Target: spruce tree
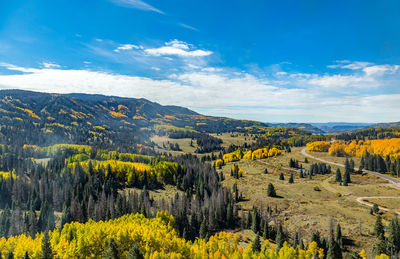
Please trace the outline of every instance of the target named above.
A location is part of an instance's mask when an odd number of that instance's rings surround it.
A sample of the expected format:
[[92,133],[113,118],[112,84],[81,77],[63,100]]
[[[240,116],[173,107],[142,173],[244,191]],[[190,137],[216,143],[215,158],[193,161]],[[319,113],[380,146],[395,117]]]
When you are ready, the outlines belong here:
[[140,250],[140,247],[138,243],[134,243],[130,248],[128,252],[128,254],[127,259],[144,259],[144,257]]
[[251,228],[252,222],[252,216],[250,210],[248,212],[246,224],[246,228],[249,229]]
[[279,180],[284,180],[284,176],[283,173],[280,173]]
[[384,227],[382,223],[382,220],[380,215],[378,215],[376,219],[375,225],[374,228],[374,233],[376,237],[382,240],[384,239]]
[[23,259],[30,259],[28,252],[26,251],[24,255]]
[[336,235],[335,240],[337,244],[340,248],[343,248],[343,241],[341,228],[340,224],[337,224]]
[[372,210],[376,215],[379,211],[379,206],[375,203],[374,202],[372,209]]
[[260,238],[259,234],[257,234],[253,242],[252,247],[253,252],[260,252],[261,250],[261,245]]
[[14,259],[14,256],[13,251],[10,251],[7,256],[6,258],[9,259]]
[[264,174],[268,174],[268,169],[266,167],[264,170]]
[[296,248],[297,248],[297,247],[299,244],[299,234],[296,230],[295,235],[293,239],[293,247]]
[[253,232],[257,234],[259,232],[260,228],[259,224],[260,220],[260,217],[258,213],[257,209],[254,208],[253,210],[252,219],[252,223],[251,228]]
[[118,259],[119,257],[118,251],[118,247],[114,239],[112,238],[110,238],[107,246],[103,252],[102,254],[102,258],[107,259]]
[[292,184],[293,182],[294,184],[294,179],[293,172],[290,176],[288,183]]
[[281,224],[279,224],[277,228],[276,236],[275,240],[276,246],[276,251],[279,251],[282,246],[284,241],[283,232]]
[[351,182],[350,178],[350,174],[349,171],[346,170],[344,174],[343,185],[344,186],[348,186],[348,182],[349,183]]
[[268,184],[267,195],[270,197],[276,197],[276,192],[274,187],[272,183],[270,183]]
[[50,242],[50,238],[48,234],[48,232],[46,232],[42,240],[42,259],[49,259],[53,258],[53,254]]
[[205,218],[204,218],[201,224],[199,232],[199,237],[202,239],[206,238],[206,237],[208,233],[207,224]]
[[336,171],[336,176],[335,181],[337,182],[341,182],[342,180],[342,178],[341,173],[339,167]]
[[268,221],[267,219],[264,224],[263,233],[263,239],[265,240],[270,238],[269,228]]

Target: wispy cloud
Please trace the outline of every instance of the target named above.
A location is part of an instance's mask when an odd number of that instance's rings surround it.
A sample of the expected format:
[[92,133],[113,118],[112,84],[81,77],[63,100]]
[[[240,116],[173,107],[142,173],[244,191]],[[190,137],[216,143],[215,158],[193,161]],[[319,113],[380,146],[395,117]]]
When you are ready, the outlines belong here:
[[109,0],[112,2],[120,6],[128,8],[132,8],[147,11],[151,11],[156,12],[161,14],[165,14],[164,12],[158,9],[143,1],[139,0]]
[[180,26],[187,29],[195,31],[200,31],[198,29],[194,27],[183,23],[179,23]]
[[42,62],[41,65],[45,68],[58,68],[61,66],[59,65],[54,63],[48,62]]

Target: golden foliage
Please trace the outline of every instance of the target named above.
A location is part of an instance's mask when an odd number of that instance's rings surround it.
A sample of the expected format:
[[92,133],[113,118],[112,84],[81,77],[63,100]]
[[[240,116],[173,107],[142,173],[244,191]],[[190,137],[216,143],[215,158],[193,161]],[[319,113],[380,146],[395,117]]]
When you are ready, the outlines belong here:
[[[134,244],[139,244],[140,252],[147,258],[241,258],[249,258],[282,259],[286,258],[299,259],[323,258],[323,250],[318,248],[316,243],[312,241],[306,250],[292,248],[285,242],[280,250],[276,252],[276,246],[268,241],[263,244],[262,252],[252,252],[251,244],[244,249],[240,247],[238,238],[234,233],[220,232],[210,237],[208,242],[201,238],[191,242],[179,237],[178,233],[174,228],[175,220],[165,212],[158,212],[156,218],[148,219],[140,214],[129,214],[113,220],[95,222],[91,220],[84,224],[76,222],[65,224],[62,230],[57,229],[49,233],[51,247],[55,258],[101,258],[103,252],[107,245],[109,239],[113,238],[118,248],[119,258],[127,258],[129,248]],[[34,239],[28,236],[23,235],[0,239],[0,250],[3,255],[13,251],[15,258],[22,258],[27,251],[31,259],[41,258],[42,249],[41,245],[43,234],[38,234]]]
[[26,109],[19,107],[15,107],[18,109],[23,111],[27,113],[30,117],[35,118],[39,120],[41,120],[41,118],[35,114],[32,110],[28,109]]
[[8,172],[0,171],[0,178],[7,179],[11,177],[14,179],[18,178],[17,177],[15,173],[13,172],[9,173],[11,172]]
[[132,117],[132,119],[137,120],[142,120],[146,119],[142,116],[140,115],[136,115]]
[[389,139],[385,139],[369,140],[364,141],[362,140],[358,141],[353,141],[347,144],[341,141],[336,141],[338,142],[333,143],[329,150],[329,154],[333,156],[342,156],[347,155],[352,156],[361,157],[367,152],[373,154],[380,155],[384,157],[388,156],[392,159],[396,159],[400,158],[400,138],[393,138]]
[[23,149],[32,149],[33,148],[34,149],[39,147],[36,145],[32,145],[24,144]]
[[118,111],[121,113],[125,114],[129,113],[130,109],[129,111],[129,108],[123,105],[118,105]]
[[251,151],[246,152],[246,153],[243,158],[251,160],[260,159],[262,159],[270,157],[278,156],[282,154],[282,151],[276,148],[270,148],[272,149],[264,148],[260,148],[262,149],[257,149],[253,151],[249,150]]
[[95,126],[92,128],[96,130],[100,130],[104,131],[106,129],[104,127],[100,126]]
[[111,111],[109,112],[112,117],[116,118],[120,118],[122,117],[126,118],[128,117],[124,114],[120,112]]
[[326,152],[328,151],[331,145],[329,142],[325,141],[314,141],[316,142],[311,142],[306,145],[309,151]]

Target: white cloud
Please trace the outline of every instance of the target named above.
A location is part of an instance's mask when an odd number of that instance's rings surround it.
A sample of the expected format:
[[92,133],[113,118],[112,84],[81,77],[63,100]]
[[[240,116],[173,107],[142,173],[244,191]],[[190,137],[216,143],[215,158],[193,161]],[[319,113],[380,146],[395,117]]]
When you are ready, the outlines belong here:
[[386,73],[390,73],[390,74],[394,73],[398,70],[400,66],[396,65],[393,66],[389,65],[372,65],[374,66],[365,67],[363,70],[367,76],[380,75],[382,75]]
[[114,3],[123,7],[130,8],[138,9],[140,10],[157,12],[158,13],[163,14],[165,13],[149,4],[148,4],[143,1],[139,0],[109,0],[112,1]]
[[142,46],[138,46],[133,44],[121,44],[121,45],[117,47],[114,51],[115,52],[125,51],[135,49],[143,49],[143,47]]
[[54,63],[48,62],[43,62],[41,63],[44,68],[58,68],[62,66],[59,65]]
[[283,74],[278,83],[268,78],[263,78],[243,72],[233,71],[228,69],[208,67],[198,68],[169,75],[166,80],[159,80],[143,77],[114,74],[98,71],[62,69],[58,68],[28,68],[2,63],[0,65],[10,70],[21,72],[23,74],[0,75],[0,88],[26,89],[36,91],[63,93],[79,92],[96,94],[115,95],[126,97],[145,98],[166,105],[179,105],[191,108],[197,111],[212,115],[220,115],[245,119],[254,119],[262,121],[363,121],[367,122],[376,121],[392,121],[397,120],[400,113],[400,93],[385,94],[381,93],[369,94],[354,93],[345,95],[337,95],[331,89],[336,89],[338,85],[349,88],[363,84],[384,85],[384,83],[375,78],[370,82],[356,76],[334,75],[310,75],[310,77],[290,77],[291,73]]
[[171,56],[192,57],[202,57],[211,55],[213,53],[212,51],[204,50],[192,50],[193,46],[185,42],[176,40],[171,40],[173,41],[166,42],[164,46],[157,48],[150,48],[144,49],[144,52],[150,55],[155,56]]

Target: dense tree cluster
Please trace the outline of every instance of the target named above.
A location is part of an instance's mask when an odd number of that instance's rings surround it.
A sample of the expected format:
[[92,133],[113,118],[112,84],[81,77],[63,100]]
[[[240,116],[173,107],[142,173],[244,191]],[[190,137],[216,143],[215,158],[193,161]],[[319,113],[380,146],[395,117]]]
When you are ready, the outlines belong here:
[[314,163],[310,165],[310,173],[313,175],[320,174],[324,175],[325,174],[331,174],[331,168],[329,164],[328,166],[324,163]]
[[390,128],[370,128],[348,133],[343,133],[336,136],[336,139],[347,141],[356,140],[365,140],[382,139],[395,138],[399,136],[400,128],[400,127],[394,127]]
[[210,152],[222,150],[221,144],[224,142],[219,138],[215,137],[214,137],[206,133],[200,133],[192,131],[174,131],[169,133],[169,137],[175,139],[187,138],[191,138],[192,140],[196,140],[197,146],[195,153],[208,153]]
[[352,156],[361,157],[368,153],[385,157],[389,157],[391,159],[400,159],[400,138],[392,138],[390,139],[385,139],[369,140],[363,141],[364,140],[355,141],[351,141],[350,143],[346,143],[341,141],[334,142],[329,149],[329,154],[335,156]]
[[[204,223],[207,235],[216,229],[234,227],[237,221],[238,211],[232,192],[219,183],[222,179],[210,165],[202,163],[197,157],[190,155],[175,157],[166,156],[163,161],[145,156],[115,153],[95,152],[86,149],[94,159],[80,162],[71,162],[73,166],[69,166],[71,156],[76,156],[75,152],[84,151],[73,149],[59,149],[45,166],[34,162],[22,148],[9,148],[4,146],[0,155],[0,170],[7,171],[13,170],[14,177],[0,177],[0,207],[3,211],[0,215],[0,232],[2,236],[9,236],[23,233],[33,236],[38,232],[54,229],[56,220],[55,212],[62,212],[61,225],[72,221],[85,222],[90,218],[96,221],[115,218],[128,213],[140,212],[148,216],[154,216],[157,210],[168,210],[177,220],[176,226],[180,234],[189,239],[193,239],[199,236],[199,226]],[[145,188],[157,188],[167,183],[176,185],[178,189],[183,191],[184,195],[176,195],[169,201],[153,201]],[[126,160],[149,160],[152,164],[144,164],[136,162],[126,162],[115,160],[101,160],[101,158],[118,158]],[[123,188],[131,185],[144,188],[142,192],[118,192]],[[155,179],[158,184],[154,185],[150,171],[142,170],[136,167],[134,163],[152,168]],[[129,179],[129,170],[139,174],[135,181]],[[163,179],[167,181],[160,181],[156,179]]]
[[[140,214],[129,214],[113,220],[96,222],[90,221],[84,224],[76,222],[65,225],[62,230],[54,230],[45,235],[39,234],[35,238],[23,235],[12,237],[8,239],[0,239],[0,252],[9,256],[11,254],[18,258],[22,258],[26,255],[30,258],[83,258],[87,257],[104,258],[201,258],[254,258],[258,257],[267,259],[277,258],[281,254],[288,258],[311,259],[318,255],[321,259],[324,255],[323,249],[319,249],[316,242],[311,242],[307,248],[303,246],[301,250],[291,247],[284,241],[286,238],[281,226],[279,225],[276,231],[263,222],[262,234],[276,236],[279,242],[275,245],[267,241],[263,245],[260,241],[250,245],[244,249],[239,247],[238,237],[232,233],[222,232],[209,237],[207,241],[200,239],[190,242],[180,237],[174,227],[178,220],[164,212],[158,212],[156,218],[148,219]],[[260,220],[258,215],[253,215],[255,221]],[[254,227],[261,227],[256,224]]]

